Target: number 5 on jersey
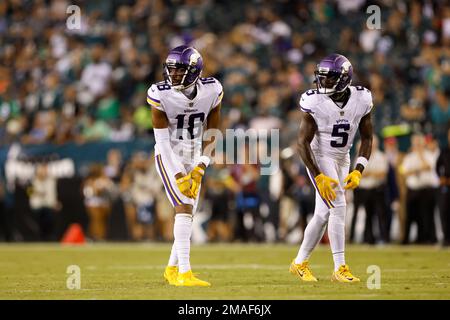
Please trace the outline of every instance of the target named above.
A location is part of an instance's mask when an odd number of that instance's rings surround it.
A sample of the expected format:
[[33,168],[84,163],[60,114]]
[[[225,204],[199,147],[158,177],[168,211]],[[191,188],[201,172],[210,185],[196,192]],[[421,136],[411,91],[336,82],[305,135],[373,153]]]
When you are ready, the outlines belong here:
[[331,136],[334,137],[338,137],[342,139],[340,140],[332,140],[330,144],[331,144],[332,147],[339,148],[346,146],[348,139],[349,135],[346,131],[350,131],[350,124],[348,123],[345,123],[341,124],[334,124]]

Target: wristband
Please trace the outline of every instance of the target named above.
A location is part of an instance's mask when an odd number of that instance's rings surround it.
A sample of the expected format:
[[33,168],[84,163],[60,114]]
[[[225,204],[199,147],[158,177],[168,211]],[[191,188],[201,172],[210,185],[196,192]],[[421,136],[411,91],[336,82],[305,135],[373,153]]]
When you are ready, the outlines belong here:
[[211,159],[207,156],[203,155],[199,158],[199,161],[205,165],[205,167],[208,167],[210,163]]
[[365,169],[367,167],[368,163],[368,159],[367,159],[364,157],[358,157],[356,161],[355,167],[357,164],[361,164]]

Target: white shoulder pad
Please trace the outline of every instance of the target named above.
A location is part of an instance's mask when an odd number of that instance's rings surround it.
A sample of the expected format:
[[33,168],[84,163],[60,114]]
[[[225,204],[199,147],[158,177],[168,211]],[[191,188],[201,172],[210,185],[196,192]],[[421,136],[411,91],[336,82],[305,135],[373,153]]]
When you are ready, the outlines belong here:
[[360,100],[362,110],[364,110],[364,115],[369,114],[373,107],[372,95],[370,90],[362,86],[355,86],[356,89],[359,94],[359,102]]
[[223,95],[223,88],[220,82],[216,78],[212,77],[207,77],[209,78],[200,78],[199,81],[201,81],[202,85],[206,86],[207,87],[211,87],[212,94],[214,94],[214,98],[215,98],[212,108],[215,108],[222,101]]
[[166,95],[171,92],[172,87],[170,85],[163,81],[153,84],[147,92],[147,100],[148,104],[155,108],[159,110],[164,111],[164,103],[163,99],[164,95]]
[[148,90],[147,93],[147,102],[150,106],[162,111],[164,111],[164,109],[162,108],[160,96],[159,91],[154,83]]
[[309,113],[314,116],[314,115],[317,111],[318,100],[319,96],[318,92],[314,89],[310,89],[303,93],[301,96],[299,103],[300,110],[304,112]]

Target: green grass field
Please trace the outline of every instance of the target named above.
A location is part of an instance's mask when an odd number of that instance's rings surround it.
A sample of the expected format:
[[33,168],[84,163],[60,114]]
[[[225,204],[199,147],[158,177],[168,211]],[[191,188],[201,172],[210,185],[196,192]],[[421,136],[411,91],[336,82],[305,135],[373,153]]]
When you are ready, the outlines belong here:
[[[79,247],[64,247],[58,244],[24,244],[0,245],[0,299],[206,299],[317,299],[450,299],[450,250],[436,247],[403,247],[397,246],[373,247],[356,245],[347,247],[347,261],[355,274],[361,278],[361,284],[330,283],[332,260],[328,245],[318,247],[311,258],[311,265],[319,283],[302,283],[288,272],[289,264],[297,252],[298,247],[289,245],[250,245],[240,244],[194,245],[191,257],[194,272],[199,273],[199,277],[213,283],[211,288],[179,288],[170,286],[163,281],[162,274],[169,255],[170,244],[110,244],[91,244]],[[78,265],[81,270],[81,290],[67,290],[66,281],[69,276],[66,272],[68,265]],[[366,281],[370,275],[366,272],[369,265],[378,265],[381,270],[381,289],[368,290]]]

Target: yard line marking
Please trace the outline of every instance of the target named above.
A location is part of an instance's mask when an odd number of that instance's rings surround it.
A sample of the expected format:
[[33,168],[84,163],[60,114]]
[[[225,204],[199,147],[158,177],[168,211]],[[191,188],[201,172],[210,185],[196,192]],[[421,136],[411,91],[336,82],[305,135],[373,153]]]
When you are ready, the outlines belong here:
[[21,290],[7,289],[4,290],[0,289],[0,293],[40,293],[65,292],[63,293],[71,292],[90,291],[107,291],[104,289],[86,289],[80,288],[82,289],[72,290],[67,290],[69,289],[61,290],[54,290],[50,289],[44,290],[39,290],[25,289]]
[[[250,269],[273,270],[288,270],[289,264],[278,265],[262,264],[199,264],[194,266],[196,270],[197,269],[214,269],[218,270],[237,269]],[[164,269],[167,265],[113,265],[106,267],[107,269],[124,270],[142,270],[146,269],[150,270],[159,269]],[[321,269],[322,268],[330,268],[330,266],[320,265],[314,265],[313,268]]]
[[389,268],[381,268],[381,271],[392,272],[421,272],[425,271],[434,272],[450,272],[450,269],[420,269],[414,268],[416,269],[410,268],[412,269],[404,268],[393,269]]
[[[200,264],[193,266],[196,270],[200,269],[223,270],[240,270],[244,269],[263,270],[286,270],[290,266],[285,264],[281,265],[267,264]],[[90,270],[100,270],[104,269],[115,270],[153,270],[164,269],[167,265],[111,265],[104,268],[100,268],[96,266],[88,266],[87,269]],[[392,273],[401,272],[421,272],[425,270],[432,272],[450,272],[450,269],[429,269],[390,268],[381,268],[382,272]],[[311,265],[312,269],[318,269],[320,270],[333,268],[329,265]]]

